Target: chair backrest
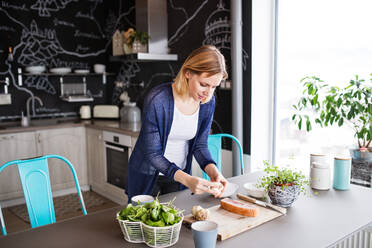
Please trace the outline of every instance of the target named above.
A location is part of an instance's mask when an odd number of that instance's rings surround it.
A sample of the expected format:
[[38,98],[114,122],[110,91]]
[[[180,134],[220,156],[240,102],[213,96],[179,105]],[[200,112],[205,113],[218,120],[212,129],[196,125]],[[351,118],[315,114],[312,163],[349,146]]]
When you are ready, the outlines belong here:
[[[222,134],[217,134],[209,135],[208,140],[208,148],[214,161],[216,162],[216,165],[219,171],[221,171],[221,158],[222,142],[222,138],[225,137],[230,138],[238,145],[240,153],[241,174],[244,174],[243,153],[242,147],[238,139],[235,137],[229,134],[221,133]],[[208,175],[204,172],[203,173],[203,178],[209,180],[209,179]]]
[[[13,164],[17,164],[25,199],[30,221],[32,228],[53,223],[56,223],[51,187],[49,174],[48,161],[49,158],[56,158],[65,162],[69,167],[72,173],[82,209],[83,215],[87,214],[76,172],[72,164],[64,157],[57,155],[47,155],[39,157],[12,161],[3,164],[0,168],[0,172],[5,168]],[[3,235],[6,235],[6,231],[3,217],[0,206],[1,227]]]

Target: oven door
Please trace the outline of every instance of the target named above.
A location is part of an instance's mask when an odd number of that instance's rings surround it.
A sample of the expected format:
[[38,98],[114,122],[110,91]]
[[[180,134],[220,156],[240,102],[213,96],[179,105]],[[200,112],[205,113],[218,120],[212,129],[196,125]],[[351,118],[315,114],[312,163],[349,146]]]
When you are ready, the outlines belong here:
[[129,156],[132,148],[125,146],[105,141],[106,158],[107,178],[107,182],[120,188],[125,189],[128,173],[128,164]]

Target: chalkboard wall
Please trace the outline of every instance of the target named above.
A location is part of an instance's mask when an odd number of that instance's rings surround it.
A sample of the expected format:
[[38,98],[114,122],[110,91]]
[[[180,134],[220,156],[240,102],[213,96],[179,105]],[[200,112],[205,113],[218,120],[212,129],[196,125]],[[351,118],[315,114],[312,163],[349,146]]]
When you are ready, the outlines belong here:
[[[111,38],[116,29],[126,30],[130,27],[135,27],[135,1],[71,0],[60,0],[50,1],[36,0],[30,1],[22,0],[18,1],[2,0],[0,4],[0,51],[0,80],[10,77],[9,92],[12,98],[12,105],[0,105],[0,121],[18,120],[22,111],[26,111],[26,100],[30,97],[37,96],[43,100],[43,107],[36,103],[32,107],[34,117],[77,116],[79,107],[85,103],[71,103],[63,101],[59,98],[60,92],[59,76],[23,76],[23,86],[18,85],[17,67],[23,70],[26,66],[44,64],[47,68],[60,67],[69,67],[77,69],[91,69],[95,63],[106,64],[108,72],[112,72],[116,75],[109,76],[106,84],[102,84],[102,76],[87,76],[87,87],[95,100],[89,105],[104,104],[120,104],[119,96],[124,90],[128,91],[131,98],[141,106],[144,97],[151,88],[161,83],[171,81],[176,75],[184,60],[192,50],[204,44],[212,44],[218,47],[225,56],[228,63],[229,73],[231,73],[231,53],[230,0],[195,0],[191,1],[167,0],[169,46],[172,53],[178,54],[179,60],[175,62],[146,62],[126,61],[122,63],[110,63],[109,58],[112,54]],[[250,1],[243,1],[243,28],[244,46],[243,59],[245,115],[244,120],[245,124],[244,137],[246,143],[244,150],[249,153],[250,123],[250,22]],[[231,133],[231,90],[216,89],[217,103],[213,128],[216,132],[224,132]],[[82,77],[64,77],[65,82],[80,82]],[[8,46],[13,48],[13,61],[8,60]],[[128,89],[127,85],[116,82],[130,82]],[[0,95],[4,89],[0,84]]]

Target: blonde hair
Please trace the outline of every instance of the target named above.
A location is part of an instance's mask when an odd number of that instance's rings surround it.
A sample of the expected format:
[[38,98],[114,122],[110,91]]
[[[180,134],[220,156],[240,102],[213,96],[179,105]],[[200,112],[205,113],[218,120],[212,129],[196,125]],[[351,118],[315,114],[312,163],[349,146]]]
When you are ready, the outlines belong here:
[[[187,71],[199,75],[203,73],[207,73],[209,77],[219,73],[222,73],[224,81],[228,76],[226,70],[225,59],[219,50],[214,46],[209,45],[205,45],[198,48],[193,51],[187,58],[183,64],[174,81],[175,81],[174,88],[178,95],[185,98],[188,93],[188,81],[185,75]],[[205,103],[210,100],[211,96],[210,96],[201,103]]]

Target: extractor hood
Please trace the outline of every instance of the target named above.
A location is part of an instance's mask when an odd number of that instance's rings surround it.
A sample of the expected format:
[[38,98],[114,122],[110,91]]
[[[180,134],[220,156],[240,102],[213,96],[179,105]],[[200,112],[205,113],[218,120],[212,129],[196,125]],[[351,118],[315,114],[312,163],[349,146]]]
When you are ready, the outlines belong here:
[[142,31],[148,33],[150,37],[148,44],[148,53],[144,53],[132,54],[125,56],[129,59],[135,59],[145,61],[159,61],[161,60],[176,61],[178,58],[177,54],[168,54],[168,29],[167,6],[167,0],[136,0],[136,30]]

